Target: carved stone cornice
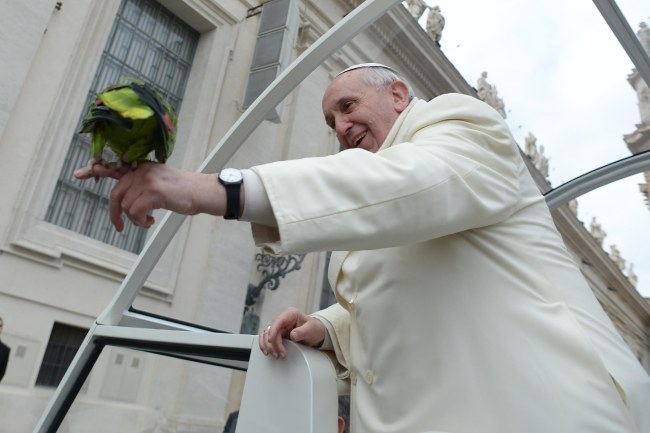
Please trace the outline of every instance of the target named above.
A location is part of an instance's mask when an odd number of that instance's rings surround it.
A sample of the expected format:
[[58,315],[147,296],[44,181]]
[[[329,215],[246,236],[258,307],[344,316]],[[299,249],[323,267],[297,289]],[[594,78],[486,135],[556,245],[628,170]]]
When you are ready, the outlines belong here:
[[297,51],[301,54],[310,46],[322,35],[322,31],[317,30],[315,26],[312,22],[305,21],[303,20],[300,25],[296,46]]
[[475,92],[455,67],[443,53],[440,48],[403,6],[392,9],[371,26],[371,31],[385,47],[383,52],[395,60],[395,64],[406,74],[407,70],[411,84],[423,91],[422,98],[429,99],[445,93],[455,92],[476,96]]
[[[638,124],[636,129],[633,133],[624,135],[623,138],[630,152],[634,155],[650,150],[650,126],[642,124]],[[650,189],[648,184],[648,180],[650,177],[650,172],[646,171],[644,175],[647,183],[639,184],[639,190],[643,197],[647,207],[650,209]]]
[[350,11],[359,6],[365,0],[342,0],[342,3],[349,7],[350,9]]
[[643,298],[580,221],[567,206],[563,206],[553,211],[553,217],[556,225],[562,236],[565,243],[578,262],[582,271],[597,299],[605,311],[628,344],[632,342],[640,359],[646,359],[650,342],[650,300]]
[[[638,315],[638,317],[643,318],[645,325],[650,327],[650,302],[641,295],[598,243],[583,224],[567,206],[562,206],[552,212],[554,221],[566,244],[571,250],[594,270],[610,289],[614,289],[618,297]],[[599,298],[610,296],[608,293],[601,292]]]
[[[476,96],[475,91],[442,52],[440,48],[411,15],[403,5],[398,4],[378,20],[363,33],[375,40],[375,47],[379,47],[381,55],[391,58],[394,64],[409,80],[412,86],[419,90],[419,96],[425,99],[430,99],[441,94],[455,92]],[[367,50],[360,46],[357,39],[347,44],[329,61],[336,72],[350,64],[378,60],[374,57],[370,57]],[[308,17],[302,24],[298,45],[299,52],[303,51],[326,31]],[[340,0],[344,13],[348,13],[363,2],[362,0]],[[324,18],[317,13],[319,21]],[[320,8],[315,2],[312,7]]]

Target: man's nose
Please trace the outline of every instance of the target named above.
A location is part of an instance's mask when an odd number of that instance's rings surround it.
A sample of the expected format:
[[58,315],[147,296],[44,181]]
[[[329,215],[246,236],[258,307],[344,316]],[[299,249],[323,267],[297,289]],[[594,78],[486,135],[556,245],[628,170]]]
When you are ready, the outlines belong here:
[[348,132],[352,126],[352,123],[348,119],[344,117],[339,118],[335,119],[335,131],[338,138],[341,144],[345,144],[346,138]]

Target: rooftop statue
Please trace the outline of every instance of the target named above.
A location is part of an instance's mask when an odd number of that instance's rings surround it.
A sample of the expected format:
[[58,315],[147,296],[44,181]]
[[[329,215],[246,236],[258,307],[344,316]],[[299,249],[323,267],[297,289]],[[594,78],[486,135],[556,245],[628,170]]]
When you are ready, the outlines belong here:
[[485,102],[499,112],[503,118],[506,118],[505,107],[503,100],[498,96],[497,87],[487,82],[487,72],[483,71],[481,75],[477,81],[477,94],[480,99]]
[[611,244],[610,247],[610,257],[620,270],[623,271],[625,270],[625,261],[622,257],[620,253],[620,252],[615,244]]
[[425,4],[424,0],[406,0],[407,8],[413,17],[417,20],[421,17],[428,6]]
[[445,24],[445,18],[442,16],[440,6],[435,6],[430,9],[427,17],[426,26],[426,31],[432,38],[435,42],[439,43]]
[[603,230],[601,225],[596,221],[596,217],[594,216],[591,221],[590,226],[590,232],[591,234],[598,243],[601,247],[606,236],[606,232]]
[[526,156],[527,154],[535,165],[539,157],[539,153],[536,145],[537,139],[535,135],[531,132],[529,132],[525,139],[525,149],[524,149]]
[[627,271],[627,277],[630,282],[632,286],[636,287],[638,280],[638,278],[633,269],[633,263],[630,263],[630,264]]

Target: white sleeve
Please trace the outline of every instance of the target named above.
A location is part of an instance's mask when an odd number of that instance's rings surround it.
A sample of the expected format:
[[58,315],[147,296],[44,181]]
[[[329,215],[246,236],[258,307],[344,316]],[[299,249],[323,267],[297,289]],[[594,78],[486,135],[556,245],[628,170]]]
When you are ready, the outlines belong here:
[[272,227],[276,227],[277,225],[270,202],[267,195],[264,185],[259,177],[253,170],[242,170],[244,193],[244,207],[242,215],[238,220],[256,223]]
[[338,363],[346,369],[349,369],[350,363],[350,356],[349,352],[350,346],[350,316],[348,311],[344,309],[341,305],[337,303],[323,310],[318,311],[310,315],[322,322],[326,328],[329,339],[324,341],[321,349],[326,350],[333,350],[336,356]]

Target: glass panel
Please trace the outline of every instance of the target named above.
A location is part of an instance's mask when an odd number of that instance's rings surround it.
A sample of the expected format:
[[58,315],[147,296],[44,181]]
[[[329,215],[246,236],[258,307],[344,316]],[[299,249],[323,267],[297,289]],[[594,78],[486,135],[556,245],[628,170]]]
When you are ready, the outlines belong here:
[[143,8],[147,6],[140,0],[134,0],[126,2],[122,5],[122,15],[124,19],[137,26],[140,15],[143,13]]
[[113,31],[111,41],[108,46],[108,53],[112,55],[116,59],[120,61],[124,61],[128,53],[130,44],[133,37],[134,31],[133,27],[123,22],[118,22]]
[[249,106],[272,82],[276,78],[279,73],[279,66],[274,66],[264,69],[260,69],[249,73],[249,84],[246,89],[245,106]]
[[172,23],[170,30],[170,35],[167,42],[167,48],[173,53],[178,56],[182,55],[185,36],[184,35],[184,29],[177,23]]
[[145,52],[144,57],[143,64],[141,68],[142,73],[148,80],[152,81],[156,81],[158,71],[160,67],[161,61],[163,55],[164,49],[160,47],[154,45],[149,49]]
[[148,49],[149,42],[148,41],[148,36],[139,33],[134,35],[133,40],[132,38],[130,49],[125,61],[126,65],[134,69],[139,70],[142,68],[142,64],[146,50]]
[[147,2],[142,2],[142,13],[137,23],[137,27],[145,34],[151,34],[156,25],[157,15],[157,11],[158,7],[155,3]]
[[258,38],[253,60],[253,68],[269,65],[276,64],[278,63],[281,50],[283,45],[281,44],[286,33],[284,29],[279,29],[279,30],[263,35]]
[[164,15],[159,17],[158,16],[158,20],[155,25],[153,35],[152,33],[153,38],[161,44],[166,46],[170,32],[171,21],[170,17]]
[[259,28],[259,32],[262,33],[286,26],[286,17],[290,8],[290,0],[282,0],[280,1],[270,2],[264,6],[264,11],[261,18]]

